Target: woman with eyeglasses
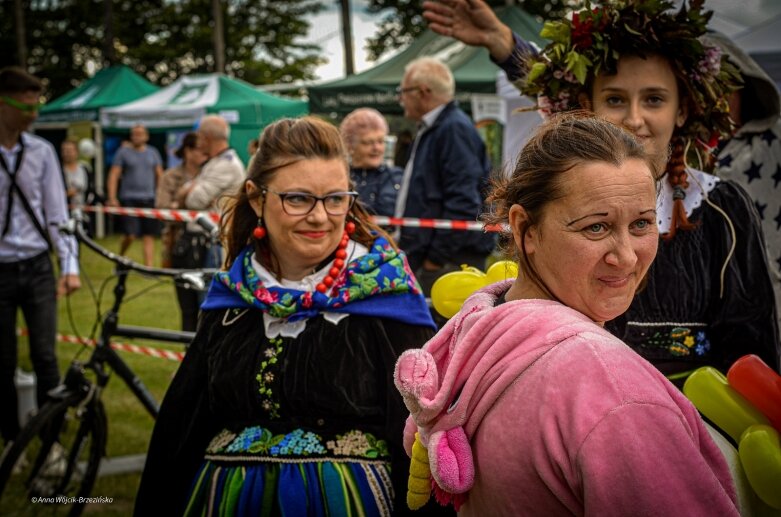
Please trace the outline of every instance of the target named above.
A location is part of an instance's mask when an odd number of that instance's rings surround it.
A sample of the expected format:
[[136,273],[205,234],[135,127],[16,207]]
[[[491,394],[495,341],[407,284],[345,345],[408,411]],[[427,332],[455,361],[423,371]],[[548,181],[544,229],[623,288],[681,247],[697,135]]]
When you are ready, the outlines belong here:
[[359,195],[359,199],[370,212],[384,216],[393,216],[397,196],[402,182],[403,170],[399,167],[385,165],[384,159],[388,129],[387,121],[377,110],[370,108],[358,108],[347,115],[340,125],[340,131],[349,155],[351,178]]
[[204,513],[291,515],[391,515],[404,511],[408,463],[401,441],[406,409],[392,382],[395,360],[406,349],[423,345],[436,329],[404,254],[393,245],[357,201],[349,177],[345,148],[337,128],[315,117],[281,120],[264,129],[249,177],[222,220],[228,268],[215,277],[204,305],[196,336],[164,400],[155,427],[136,505],[136,514],[197,515]]

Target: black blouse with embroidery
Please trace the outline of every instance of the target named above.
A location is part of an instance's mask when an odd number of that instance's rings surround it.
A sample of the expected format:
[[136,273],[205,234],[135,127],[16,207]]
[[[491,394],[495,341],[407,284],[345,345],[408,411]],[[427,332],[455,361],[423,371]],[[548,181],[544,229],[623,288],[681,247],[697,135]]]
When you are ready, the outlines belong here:
[[746,354],[756,354],[775,370],[779,371],[779,342],[774,298],[758,216],[751,200],[742,188],[730,181],[720,181],[709,195],[710,200],[728,214],[734,226],[736,239],[734,254],[726,266],[722,298],[720,273],[733,241],[725,218],[705,202],[688,218],[699,226],[692,231],[679,230],[671,241],[660,240],[657,256],[649,271],[647,287],[638,294],[626,314],[605,326],[667,375],[686,371],[705,365],[713,366],[725,373],[735,360]]
[[223,428],[237,433],[249,426],[260,425],[274,433],[286,433],[298,428],[325,436],[359,429],[387,442],[390,450],[393,485],[396,493],[395,508],[404,510],[409,462],[402,445],[402,430],[408,413],[393,383],[393,371],[397,357],[406,349],[422,346],[433,334],[432,329],[379,318],[351,315],[333,325],[321,316],[307,320],[306,328],[298,337],[269,339],[265,336],[262,312],[255,310],[223,309],[204,312],[196,336],[164,399],[152,438],[135,508],[136,515],[178,515],[182,513],[193,478],[202,462],[207,445]]

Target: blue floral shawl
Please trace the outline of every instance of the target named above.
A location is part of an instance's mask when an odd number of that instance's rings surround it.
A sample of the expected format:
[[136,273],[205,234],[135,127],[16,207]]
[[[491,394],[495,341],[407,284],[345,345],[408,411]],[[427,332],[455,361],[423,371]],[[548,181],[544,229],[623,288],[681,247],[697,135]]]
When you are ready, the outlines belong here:
[[329,312],[382,317],[410,324],[436,328],[419,285],[412,273],[404,252],[396,251],[383,237],[378,237],[366,254],[347,263],[344,270],[325,294],[315,291],[303,291],[279,286],[266,288],[258,277],[251,263],[252,246],[245,248],[235,260],[229,271],[217,273],[213,279],[207,296],[201,308],[205,310],[228,308],[255,308],[279,318],[285,318],[291,322],[316,316],[319,312]]

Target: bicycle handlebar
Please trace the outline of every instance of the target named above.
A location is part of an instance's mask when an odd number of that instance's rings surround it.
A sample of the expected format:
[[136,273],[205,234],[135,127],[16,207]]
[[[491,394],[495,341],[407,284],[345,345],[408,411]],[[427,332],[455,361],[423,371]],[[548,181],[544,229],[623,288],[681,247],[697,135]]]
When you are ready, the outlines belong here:
[[[218,269],[180,269],[151,267],[140,264],[126,257],[113,253],[89,237],[83,227],[84,215],[78,208],[71,211],[71,218],[60,227],[61,231],[74,235],[79,241],[84,243],[92,250],[125,269],[131,270],[142,274],[159,277],[170,277],[190,285],[198,289],[204,289],[206,284],[204,279],[205,275],[217,273]],[[211,233],[211,228],[206,229]]]

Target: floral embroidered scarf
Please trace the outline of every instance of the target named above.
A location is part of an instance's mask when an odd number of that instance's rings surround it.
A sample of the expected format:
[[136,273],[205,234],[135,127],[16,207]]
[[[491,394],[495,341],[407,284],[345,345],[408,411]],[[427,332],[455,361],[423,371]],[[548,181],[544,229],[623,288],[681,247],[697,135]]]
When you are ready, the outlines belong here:
[[205,310],[228,308],[256,308],[272,316],[295,321],[316,316],[320,312],[344,313],[388,318],[410,324],[436,328],[417,281],[412,273],[404,252],[396,251],[383,237],[378,237],[366,254],[347,263],[343,271],[326,293],[285,288],[280,286],[265,288],[251,264],[253,249],[249,246],[241,252],[229,270],[215,275],[206,298],[201,308]]

